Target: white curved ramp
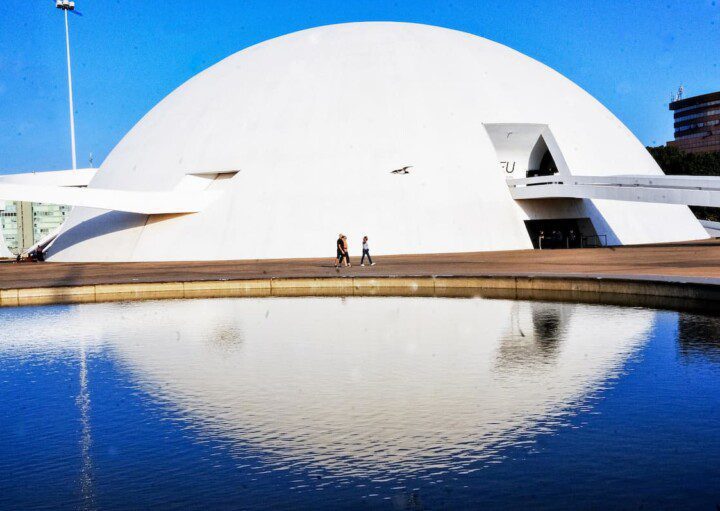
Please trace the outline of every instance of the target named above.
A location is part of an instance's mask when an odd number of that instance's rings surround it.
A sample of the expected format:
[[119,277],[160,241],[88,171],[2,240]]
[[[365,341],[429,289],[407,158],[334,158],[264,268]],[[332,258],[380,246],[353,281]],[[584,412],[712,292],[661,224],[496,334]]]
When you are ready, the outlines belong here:
[[603,199],[625,201],[715,207],[720,207],[720,177],[708,176],[675,176],[663,175],[648,176],[632,175],[586,176],[558,175],[513,179],[508,179],[507,183],[513,198],[517,200],[574,198],[579,199]]
[[43,171],[0,175],[0,184],[12,184],[23,185],[46,186],[77,187],[88,186],[90,182],[95,176],[98,169],[94,168],[85,168],[87,169]]
[[193,213],[200,211],[211,201],[217,197],[217,193],[209,192],[163,191],[137,191],[91,188],[85,188],[54,186],[42,186],[0,183],[0,200],[7,200],[76,206],[149,215]]

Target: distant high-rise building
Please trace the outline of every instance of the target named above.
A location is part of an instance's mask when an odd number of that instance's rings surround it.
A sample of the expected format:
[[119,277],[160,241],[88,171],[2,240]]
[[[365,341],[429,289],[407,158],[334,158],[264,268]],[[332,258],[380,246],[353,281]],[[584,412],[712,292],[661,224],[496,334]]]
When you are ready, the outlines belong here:
[[37,203],[7,201],[4,210],[0,211],[0,221],[6,245],[10,252],[17,254],[30,247],[55,230],[63,223],[71,207],[67,206]]
[[674,112],[674,140],[668,142],[667,146],[672,146],[687,152],[709,152],[720,151],[720,91],[673,101],[669,104],[669,109]]

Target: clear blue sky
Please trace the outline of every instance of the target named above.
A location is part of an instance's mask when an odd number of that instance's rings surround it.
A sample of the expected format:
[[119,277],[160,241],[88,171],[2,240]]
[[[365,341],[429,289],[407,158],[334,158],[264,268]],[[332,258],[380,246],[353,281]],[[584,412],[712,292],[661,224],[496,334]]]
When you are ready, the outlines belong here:
[[[406,21],[431,24],[467,31],[508,45],[550,66],[580,85],[614,112],[645,144],[658,145],[672,138],[672,120],[667,105],[670,92],[684,83],[687,96],[720,90],[720,0],[598,0],[512,1],[456,0],[442,1],[404,0],[268,0],[146,1],[76,0],[83,17],[71,16],[71,27],[79,166],[85,166],[91,151],[97,167],[123,135],[158,101],[193,75],[225,57],[254,43],[309,27],[342,22],[378,20]],[[5,0],[0,18],[0,172],[70,168],[67,96],[62,13],[54,8],[54,0]]]

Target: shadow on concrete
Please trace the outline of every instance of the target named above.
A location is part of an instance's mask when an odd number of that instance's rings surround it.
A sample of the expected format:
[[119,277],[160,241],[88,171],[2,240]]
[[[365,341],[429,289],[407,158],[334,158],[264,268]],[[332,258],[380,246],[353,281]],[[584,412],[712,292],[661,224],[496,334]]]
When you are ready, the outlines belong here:
[[594,204],[589,200],[583,200],[585,210],[588,214],[598,235],[605,234],[607,237],[607,246],[616,246],[621,244],[621,243],[615,232],[607,222]]
[[71,247],[84,241],[107,235],[113,233],[126,230],[144,225],[148,219],[148,215],[115,211],[111,211],[92,217],[70,228],[61,234],[48,250],[48,256],[54,256]]

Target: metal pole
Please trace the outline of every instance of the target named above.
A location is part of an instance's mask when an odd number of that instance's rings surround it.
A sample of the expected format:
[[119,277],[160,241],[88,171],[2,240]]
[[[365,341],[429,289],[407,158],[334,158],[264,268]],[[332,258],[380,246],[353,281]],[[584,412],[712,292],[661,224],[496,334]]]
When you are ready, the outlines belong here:
[[69,104],[70,112],[70,125],[71,145],[72,167],[73,171],[77,168],[76,157],[75,129],[74,122],[74,111],[72,85],[71,67],[70,50],[69,35],[68,18],[68,9],[64,9],[65,24],[66,46],[67,61],[68,83]]

